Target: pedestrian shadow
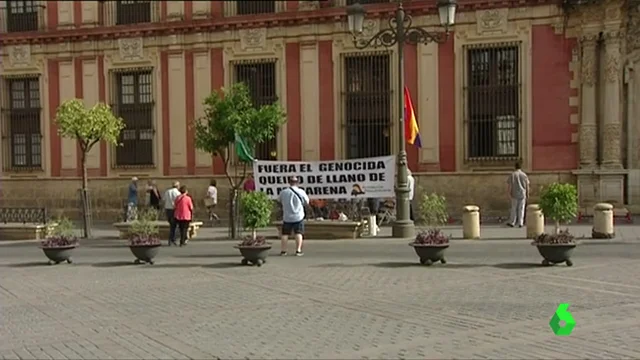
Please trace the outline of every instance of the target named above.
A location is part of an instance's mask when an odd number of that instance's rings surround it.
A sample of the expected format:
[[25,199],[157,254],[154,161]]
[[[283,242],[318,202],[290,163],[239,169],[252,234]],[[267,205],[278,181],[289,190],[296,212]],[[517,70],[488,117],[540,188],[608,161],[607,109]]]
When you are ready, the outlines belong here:
[[130,266],[135,266],[139,264],[135,264],[133,260],[129,261],[116,261],[99,263],[95,263],[91,265],[92,267],[103,268],[121,267]]
[[46,261],[42,261],[38,262],[32,262],[20,263],[8,264],[4,265],[5,267],[16,268],[25,268],[36,267],[49,266],[48,262]]
[[215,269],[222,269],[233,268],[244,267],[248,267],[248,265],[242,265],[239,260],[238,262],[232,262],[234,263],[229,262],[219,263],[215,263],[201,266],[202,268]]
[[514,270],[523,269],[521,270],[528,269],[545,267],[539,263],[501,263],[503,264],[499,264],[491,265],[495,268],[503,269],[508,270]]

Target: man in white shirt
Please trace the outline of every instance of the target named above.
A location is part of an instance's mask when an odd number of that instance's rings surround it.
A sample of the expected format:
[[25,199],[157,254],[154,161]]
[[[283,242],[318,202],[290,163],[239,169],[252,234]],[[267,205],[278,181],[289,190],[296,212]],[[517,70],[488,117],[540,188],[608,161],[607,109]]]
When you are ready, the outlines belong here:
[[279,200],[282,205],[283,215],[283,219],[281,239],[281,256],[287,256],[287,251],[288,238],[291,233],[294,233],[296,244],[296,256],[303,256],[302,248],[303,240],[304,228],[305,206],[309,204],[309,198],[305,191],[298,187],[298,178],[294,176],[290,178],[289,187],[281,191],[279,196]]
[[175,201],[177,197],[181,195],[180,190],[179,192],[180,183],[176,181],[173,183],[173,187],[166,190],[163,196],[165,213],[168,221],[170,225],[169,240],[169,246],[173,245],[177,245],[175,239],[177,224],[174,215],[174,211]]
[[413,221],[415,221],[413,209],[414,190],[415,188],[415,180],[410,170],[407,170],[408,174],[408,182],[409,192],[410,218]]

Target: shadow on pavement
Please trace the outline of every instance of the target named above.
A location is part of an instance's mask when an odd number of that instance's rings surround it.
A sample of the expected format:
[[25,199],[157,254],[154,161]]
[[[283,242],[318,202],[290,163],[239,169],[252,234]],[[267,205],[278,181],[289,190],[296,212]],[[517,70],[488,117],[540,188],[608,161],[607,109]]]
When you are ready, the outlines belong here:
[[96,263],[91,265],[91,266],[101,268],[121,267],[128,266],[137,266],[137,264],[134,264],[133,260],[129,261],[116,261],[110,262]]
[[347,268],[366,267],[371,265],[369,264],[354,264],[334,263],[328,263],[330,264],[325,264],[315,265],[311,267],[322,268]]
[[235,257],[239,259],[240,255],[236,253],[234,254],[199,254],[179,255],[175,255],[172,257],[177,258],[200,258],[204,259],[209,258],[224,258]]
[[232,262],[218,263],[210,264],[200,266],[203,268],[218,269],[222,269],[240,267],[245,267],[247,266],[243,265],[238,261],[239,262],[235,262],[231,263]]
[[446,263],[448,264],[435,263],[429,266],[421,264],[417,261],[413,262],[410,261],[406,262],[387,262],[372,264],[370,264],[371,266],[385,268],[395,268],[418,267],[437,268],[448,269],[446,268],[455,269],[462,269],[483,267],[487,265],[480,264]]
[[43,261],[39,262],[34,262],[20,263],[8,264],[4,265],[5,267],[18,268],[40,267],[43,266],[48,266],[50,265],[46,261]]
[[524,269],[539,268],[544,267],[539,263],[501,263],[503,264],[498,264],[492,265],[493,267],[501,269],[505,269],[509,270],[516,269]]
[[200,267],[204,266],[203,264],[185,263],[168,263],[156,262],[148,267],[153,268],[189,268]]

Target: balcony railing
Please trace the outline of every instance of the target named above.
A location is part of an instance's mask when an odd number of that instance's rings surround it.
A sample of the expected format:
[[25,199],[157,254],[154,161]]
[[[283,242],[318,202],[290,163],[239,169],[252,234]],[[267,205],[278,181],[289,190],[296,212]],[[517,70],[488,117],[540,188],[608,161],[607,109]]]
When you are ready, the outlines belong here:
[[41,1],[3,1],[0,5],[0,33],[6,33],[27,32],[45,30],[45,21],[44,19],[45,7]]
[[159,11],[160,13],[159,1],[102,1],[99,5],[99,23],[103,26],[114,26],[139,24],[155,22],[159,20]]
[[242,1],[228,1],[224,2],[224,16],[227,17],[238,16],[253,15],[270,14],[284,11],[286,5],[286,1],[257,1],[246,0]]

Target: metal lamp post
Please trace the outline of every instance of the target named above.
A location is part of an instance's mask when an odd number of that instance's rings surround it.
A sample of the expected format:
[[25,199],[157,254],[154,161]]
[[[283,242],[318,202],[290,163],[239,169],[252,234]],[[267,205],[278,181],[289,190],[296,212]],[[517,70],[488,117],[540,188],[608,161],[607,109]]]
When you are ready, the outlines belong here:
[[404,132],[405,126],[404,95],[404,59],[403,52],[405,43],[412,44],[426,44],[431,42],[442,43],[446,41],[450,28],[454,25],[457,6],[456,0],[437,0],[440,22],[445,32],[431,33],[419,27],[412,27],[412,17],[406,13],[400,0],[395,11],[395,16],[389,19],[389,28],[380,31],[369,39],[358,38],[363,32],[366,9],[359,3],[351,5],[347,9],[349,31],[353,34],[355,47],[359,49],[370,47],[388,47],[397,46],[398,63],[398,114],[399,120],[397,165],[398,169],[396,190],[396,219],[392,229],[392,237],[405,238],[414,237],[414,224],[410,217],[410,209],[407,156]]

